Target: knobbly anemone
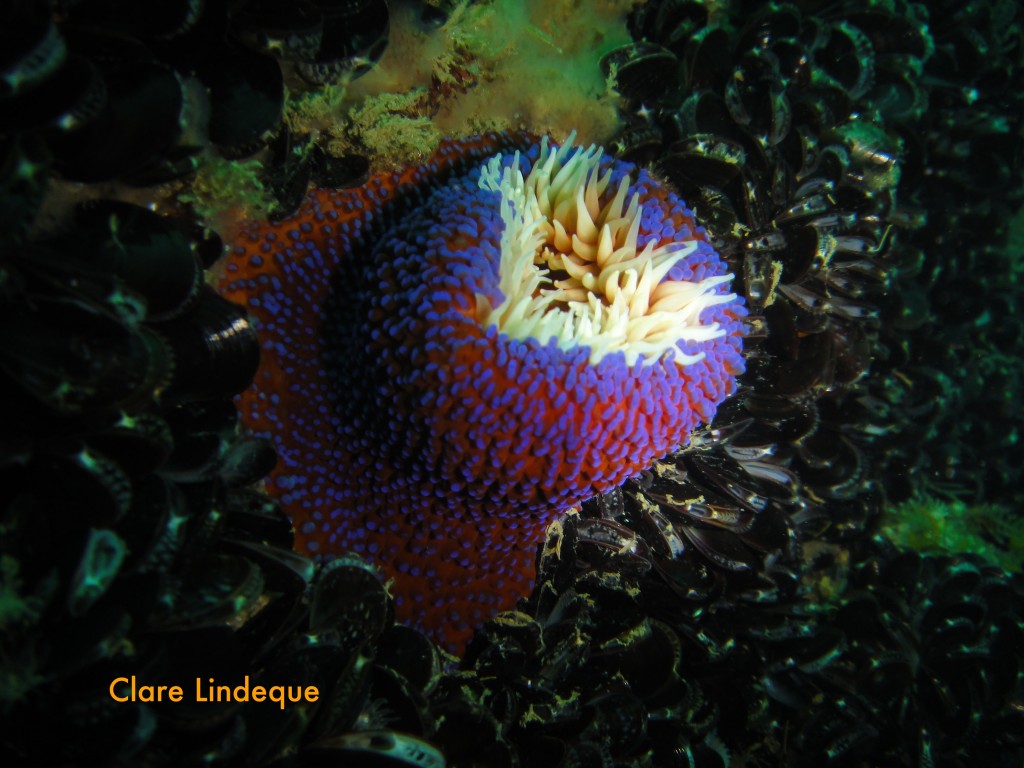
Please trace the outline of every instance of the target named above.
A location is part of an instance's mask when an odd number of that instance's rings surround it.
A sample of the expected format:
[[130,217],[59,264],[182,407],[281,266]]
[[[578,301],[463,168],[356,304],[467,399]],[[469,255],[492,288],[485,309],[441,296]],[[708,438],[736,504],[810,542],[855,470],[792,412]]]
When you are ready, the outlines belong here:
[[692,214],[672,190],[635,166],[608,158],[596,147],[555,146],[526,134],[493,134],[445,143],[425,165],[373,177],[357,190],[313,190],[299,213],[284,222],[253,225],[240,236],[220,286],[222,294],[246,304],[258,321],[264,358],[254,386],[241,399],[243,418],[251,429],[274,440],[281,459],[269,482],[296,523],[300,548],[322,556],[353,550],[375,562],[392,580],[398,614],[456,649],[493,610],[507,608],[529,588],[535,549],[545,526],[562,511],[621,482],[687,441],[692,429],[710,420],[742,370],[742,303],[727,289],[731,277]]

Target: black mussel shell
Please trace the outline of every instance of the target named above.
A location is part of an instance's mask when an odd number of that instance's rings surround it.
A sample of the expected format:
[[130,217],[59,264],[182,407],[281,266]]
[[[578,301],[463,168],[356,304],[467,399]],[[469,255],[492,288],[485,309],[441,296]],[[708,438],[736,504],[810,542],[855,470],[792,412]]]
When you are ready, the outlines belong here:
[[695,134],[685,140],[677,142],[670,147],[658,163],[668,177],[682,189],[698,189],[708,187],[723,189],[739,176],[746,161],[746,151],[741,144],[709,134]]
[[45,4],[26,0],[15,0],[0,10],[0,69],[4,74],[0,88],[0,130],[24,131],[48,127],[64,130],[71,129],[92,118],[102,106],[106,97],[104,85],[93,64],[69,51],[63,35],[51,17]]
[[314,0],[297,0],[285,3],[280,0],[244,0],[234,4],[229,14],[231,33],[243,44],[261,53],[275,54],[286,60],[312,60],[319,48],[323,37],[323,17]]
[[168,380],[170,367],[169,350],[160,339],[142,330],[137,330],[105,313],[101,308],[68,299],[49,299],[37,298],[31,308],[25,308],[9,317],[0,332],[4,339],[0,356],[0,367],[28,393],[58,412],[71,414],[94,408],[111,407],[133,408]]
[[259,341],[244,309],[222,298],[207,286],[202,286],[195,305],[190,312],[178,318],[156,324],[152,327],[174,351],[172,381],[162,396],[173,401],[207,399],[231,396],[243,390],[252,380],[259,362]]
[[163,163],[178,143],[188,122],[187,110],[192,109],[191,98],[180,75],[159,62],[126,58],[105,60],[98,66],[107,88],[107,100],[104,108],[95,118],[79,128],[54,137],[51,141],[57,168],[62,175],[75,181],[97,182],[119,177],[134,177],[141,183],[154,183],[191,170],[187,157],[199,149],[183,146],[179,162],[172,167]]
[[390,27],[390,11],[385,0],[314,0],[323,18],[323,34],[318,51],[312,60],[299,60],[296,67],[301,76],[309,82],[316,84],[328,82],[343,74],[355,77],[365,74],[382,55],[387,46]]
[[51,156],[40,137],[11,134],[0,138],[0,242],[7,248],[22,240],[28,232],[36,217],[49,184],[48,171]]
[[22,95],[0,100],[3,111],[0,120],[0,130],[33,131],[40,129],[50,129],[52,133],[58,136],[69,130],[77,130],[96,121],[106,107],[109,97],[107,85],[100,71],[94,63],[73,53],[62,55],[62,65],[38,87]]
[[732,44],[729,33],[723,26],[709,26],[697,31],[687,40],[683,57],[684,83],[688,90],[695,91],[705,86],[716,84],[730,71]]
[[[438,768],[446,763],[444,755],[432,744],[417,737],[399,731],[371,730],[331,738],[312,744],[301,759],[300,765],[304,768],[326,768],[341,764],[355,768],[407,768],[412,765],[422,766],[426,768]],[[405,759],[402,755],[414,755],[415,763]]]
[[303,143],[303,137],[294,135],[289,129],[283,128],[269,143],[266,161],[265,180],[276,201],[276,205],[271,215],[272,220],[282,220],[294,214],[305,199],[312,175],[313,154],[297,150],[297,144]]
[[310,625],[312,629],[335,627],[339,628],[341,640],[348,647],[356,648],[360,643],[373,642],[377,639],[389,622],[391,606],[378,574],[358,560],[341,557],[322,570],[315,586],[310,612]]
[[122,413],[107,426],[96,429],[88,438],[88,444],[99,451],[116,459],[119,465],[131,476],[141,476],[151,473],[160,467],[173,450],[173,441],[169,425],[156,414],[144,412],[137,414]]
[[337,188],[341,189],[361,186],[369,178],[370,166],[369,159],[361,155],[346,155],[338,157],[329,154],[316,145],[310,151],[310,160],[312,180],[317,186]]
[[679,67],[679,63],[672,51],[652,43],[633,43],[625,47],[612,51],[604,56],[601,61],[602,70],[606,78],[614,80],[616,89],[636,105],[647,104],[668,100],[671,96]]
[[76,213],[76,229],[73,236],[69,236],[65,247],[70,251],[73,238],[85,237],[91,247],[77,247],[77,254],[93,268],[116,275],[130,289],[146,300],[144,319],[149,322],[158,322],[180,315],[198,300],[203,280],[203,272],[196,254],[196,245],[188,236],[168,220],[146,209],[124,203],[109,201],[97,201],[81,205]]
[[158,39],[171,38],[189,31],[196,25],[205,10],[206,0],[162,0],[143,8],[130,0],[77,0],[68,4],[66,21],[75,25],[101,28],[132,37],[146,39]]
[[429,695],[437,685],[441,674],[441,659],[435,646],[422,634],[408,627],[396,625],[386,630],[381,636],[378,646],[377,663],[399,674],[418,689]]
[[629,29],[635,39],[654,38],[664,36],[660,41],[677,55],[681,54],[692,35],[705,31],[708,18],[708,8],[701,3],[688,0],[679,0],[664,3],[634,6],[628,18]]
[[209,90],[210,113],[208,126],[209,140],[230,157],[240,157],[262,148],[265,137],[278,128],[282,115],[284,100],[284,83],[280,67],[274,59],[242,47],[226,47],[205,61],[198,75]]

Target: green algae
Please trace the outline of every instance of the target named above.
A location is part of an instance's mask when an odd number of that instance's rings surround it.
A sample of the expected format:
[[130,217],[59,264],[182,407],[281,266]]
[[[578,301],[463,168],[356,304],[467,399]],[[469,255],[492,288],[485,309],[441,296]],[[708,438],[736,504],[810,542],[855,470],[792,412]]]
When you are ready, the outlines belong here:
[[890,508],[883,519],[881,531],[896,544],[928,553],[954,554],[973,553],[1008,571],[1024,572],[1024,521],[1007,506],[992,503],[968,504],[962,501],[919,495]]
[[188,192],[179,196],[180,201],[191,205],[198,217],[208,224],[214,224],[227,215],[245,219],[264,219],[272,212],[276,203],[272,193],[263,182],[261,161],[255,158],[237,161],[216,157],[197,171]]

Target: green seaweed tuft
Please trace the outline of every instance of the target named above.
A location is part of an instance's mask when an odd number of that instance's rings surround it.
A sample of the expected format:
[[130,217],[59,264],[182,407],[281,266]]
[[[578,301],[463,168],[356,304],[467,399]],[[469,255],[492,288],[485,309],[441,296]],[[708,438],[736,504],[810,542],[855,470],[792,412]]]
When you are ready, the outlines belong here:
[[196,214],[207,224],[215,227],[226,217],[238,219],[265,219],[273,211],[276,201],[262,179],[262,163],[256,158],[237,161],[216,157],[197,171],[188,192],[181,194],[179,200],[192,206]]

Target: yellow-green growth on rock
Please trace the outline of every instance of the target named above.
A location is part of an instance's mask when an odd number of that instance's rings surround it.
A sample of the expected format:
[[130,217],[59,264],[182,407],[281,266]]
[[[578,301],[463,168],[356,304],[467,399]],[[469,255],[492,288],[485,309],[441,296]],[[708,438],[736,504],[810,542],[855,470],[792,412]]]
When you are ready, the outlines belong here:
[[416,95],[415,113],[406,111],[404,117],[429,119],[439,135],[461,136],[486,130],[525,129],[563,139],[574,129],[583,143],[606,141],[618,129],[617,97],[604,76],[599,62],[606,53],[632,42],[625,19],[636,3],[632,0],[488,0],[456,3],[444,26],[426,31],[418,21],[413,5],[394,7],[390,45],[375,70],[350,84],[348,97],[353,102],[385,95]]
[[1011,508],[995,504],[969,505],[957,500],[952,501],[919,495],[887,510],[881,531],[896,544],[925,552],[934,552],[946,554],[973,553],[1006,570],[1021,572],[1024,558],[1024,518],[1014,514]]
[[217,231],[223,231],[224,222],[235,222],[250,219],[265,219],[275,206],[275,199],[260,178],[261,162],[257,159],[233,161],[218,157],[213,159],[197,171],[189,191],[179,196],[179,201],[191,204],[200,219]]

